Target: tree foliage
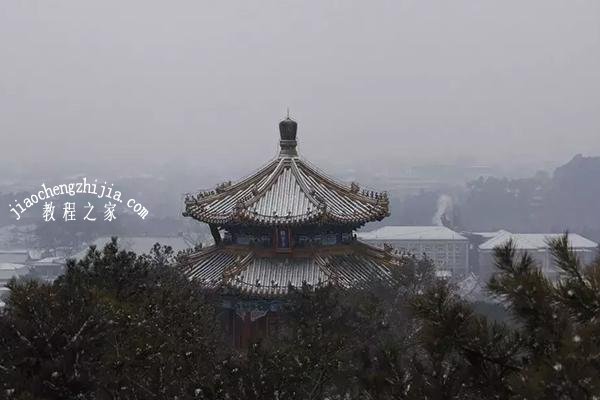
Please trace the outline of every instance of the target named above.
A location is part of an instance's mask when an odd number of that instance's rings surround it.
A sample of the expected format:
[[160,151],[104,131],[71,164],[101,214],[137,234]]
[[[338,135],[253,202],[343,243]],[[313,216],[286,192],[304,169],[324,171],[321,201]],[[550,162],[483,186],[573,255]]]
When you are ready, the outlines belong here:
[[50,285],[31,281],[11,282],[11,293],[5,313],[0,319],[0,396],[21,399],[401,399],[597,399],[600,392],[600,263],[584,267],[569,248],[566,236],[551,243],[553,254],[565,277],[559,282],[548,282],[528,255],[517,255],[511,243],[496,250],[497,273],[489,283],[489,290],[509,312],[512,321],[502,323],[476,312],[474,306],[459,297],[450,283],[436,280],[430,260],[407,256],[388,282],[375,281],[350,288],[329,286],[316,290],[306,287],[291,291],[282,314],[282,327],[277,333],[242,350],[224,347],[216,316],[219,304],[171,268],[174,258],[171,250],[156,246],[152,255],[140,257],[117,249],[115,241],[100,251],[92,248],[84,261],[69,263],[65,275]]
[[214,308],[195,286],[164,264],[165,258],[172,257],[172,250],[155,247],[153,255],[140,257],[131,252],[119,251],[114,240],[100,252],[92,248],[84,259],[77,263],[70,261],[64,274],[51,285],[32,281],[10,283],[11,292],[5,313],[0,320],[0,379],[6,394],[14,393],[17,398],[67,399],[72,398],[167,398],[192,393],[200,382],[210,389],[211,382],[201,378],[212,372],[219,345],[214,330]]

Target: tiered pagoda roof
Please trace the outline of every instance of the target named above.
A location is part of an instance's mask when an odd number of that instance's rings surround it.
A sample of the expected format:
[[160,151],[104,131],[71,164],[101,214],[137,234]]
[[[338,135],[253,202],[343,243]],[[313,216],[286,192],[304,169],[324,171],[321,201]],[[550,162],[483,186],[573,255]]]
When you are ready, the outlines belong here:
[[292,140],[284,139],[285,126],[297,123],[288,119],[283,121],[281,145],[282,149],[278,157],[249,177],[235,184],[227,183],[219,185],[215,189],[186,197],[184,214],[206,223],[220,225],[238,224],[271,226],[319,223],[360,225],[372,221],[380,220],[389,215],[389,204],[387,194],[360,189],[356,182],[348,185],[333,180],[299,157],[295,149],[295,128]]
[[[288,117],[279,124],[281,138],[279,155],[257,172],[235,184],[225,183],[212,190],[186,196],[184,215],[209,224],[216,244],[189,256],[182,263],[182,269],[189,278],[201,282],[204,287],[246,297],[268,299],[285,295],[290,287],[299,287],[305,284],[314,287],[332,283],[347,287],[372,280],[389,278],[391,269],[400,265],[400,258],[390,252],[358,242],[352,232],[367,222],[380,220],[389,215],[389,203],[387,194],[364,190],[357,183],[347,184],[337,182],[298,156],[296,148],[297,123]],[[228,239],[222,238],[221,233],[228,235]]]
[[246,246],[213,246],[190,257],[182,267],[185,274],[191,279],[199,281],[204,287],[214,290],[225,290],[232,294],[237,294],[247,297],[274,298],[283,296],[288,293],[289,287],[300,287],[304,284],[314,288],[329,284],[351,287],[376,280],[388,280],[391,276],[391,270],[400,266],[400,258],[389,251],[383,250],[358,242],[353,245],[342,245],[329,248],[325,247],[314,249],[297,251],[292,255],[276,255],[267,250],[253,249]]

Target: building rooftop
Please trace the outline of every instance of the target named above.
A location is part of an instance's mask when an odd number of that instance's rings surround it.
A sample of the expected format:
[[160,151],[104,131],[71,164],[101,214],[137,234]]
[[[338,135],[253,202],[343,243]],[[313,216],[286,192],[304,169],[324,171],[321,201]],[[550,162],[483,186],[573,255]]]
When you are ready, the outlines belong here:
[[66,262],[65,258],[64,257],[56,256],[52,256],[50,257],[46,257],[39,260],[34,261],[32,264],[33,266],[52,265],[56,265],[65,264]]
[[372,240],[390,240],[388,241],[396,240],[467,240],[465,237],[444,226],[387,226],[368,232],[360,232],[357,234],[358,238],[365,241]]
[[[493,250],[496,246],[500,246],[505,244],[512,239],[516,249],[525,250],[536,250],[548,248],[548,240],[559,238],[564,234],[538,233],[516,234],[514,233],[506,232],[502,234],[497,235],[483,243],[479,247],[480,250]],[[597,248],[598,244],[580,235],[572,233],[569,233],[568,237],[570,246],[576,249],[579,248],[585,248],[592,249]]]
[[249,225],[291,225],[317,223],[344,224],[359,226],[367,222],[380,220],[389,215],[389,201],[386,193],[379,193],[362,189],[356,183],[344,184],[336,181],[320,171],[298,155],[296,149],[296,135],[297,123],[288,118],[280,123],[281,151],[277,158],[268,163],[257,172],[235,184],[229,182],[221,184],[213,190],[186,195],[184,215],[214,225],[224,225],[242,223]]
[[511,232],[504,230],[501,229],[496,231],[476,232],[463,232],[466,234],[470,234],[479,236],[485,239],[491,239],[499,235],[508,234],[512,233]]
[[314,288],[331,283],[343,287],[347,287],[382,279],[390,279],[392,269],[401,265],[401,257],[362,243],[328,248],[313,248],[284,255],[245,246],[216,246],[202,250],[188,257],[187,261],[181,265],[182,270],[190,279],[198,281],[205,287],[216,290],[224,289],[230,293],[249,297],[272,298],[286,295],[290,286],[298,288],[305,284]]

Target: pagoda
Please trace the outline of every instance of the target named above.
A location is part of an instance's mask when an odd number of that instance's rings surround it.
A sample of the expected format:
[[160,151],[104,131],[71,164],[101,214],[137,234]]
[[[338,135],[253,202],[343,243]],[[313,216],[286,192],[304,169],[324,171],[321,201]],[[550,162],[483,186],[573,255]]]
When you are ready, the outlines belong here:
[[212,190],[186,196],[184,215],[208,224],[215,244],[188,256],[182,264],[183,271],[190,279],[198,281],[204,289],[216,291],[223,300],[223,324],[234,345],[242,346],[259,337],[267,336],[278,324],[278,311],[290,288],[308,287],[313,288],[331,284],[348,287],[376,279],[387,279],[391,269],[399,265],[399,259],[389,251],[379,249],[357,241],[354,231],[366,223],[380,220],[389,215],[389,202],[387,194],[363,189],[356,183],[344,184],[330,178],[299,155],[297,151],[297,123],[288,117],[279,123],[280,149],[278,156],[248,177],[236,183],[226,182]]

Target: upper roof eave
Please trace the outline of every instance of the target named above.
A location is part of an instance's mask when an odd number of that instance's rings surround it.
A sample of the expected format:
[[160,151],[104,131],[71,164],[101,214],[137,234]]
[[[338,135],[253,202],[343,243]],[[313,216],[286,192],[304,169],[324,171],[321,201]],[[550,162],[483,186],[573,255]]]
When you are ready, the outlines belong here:
[[[389,204],[386,192],[360,191],[358,184],[347,186],[327,176],[298,157],[280,157],[266,165],[257,172],[235,184],[221,184],[211,191],[187,196],[185,202],[186,209],[184,214],[206,223],[221,224],[240,222],[262,225],[288,225],[329,221],[339,224],[361,224],[382,219],[389,215]],[[296,207],[303,198],[308,208],[291,213],[290,208]],[[264,207],[270,205],[276,209],[268,215]],[[267,205],[258,206],[261,202]],[[266,196],[272,197],[267,201]],[[276,185],[282,186],[274,189]]]

